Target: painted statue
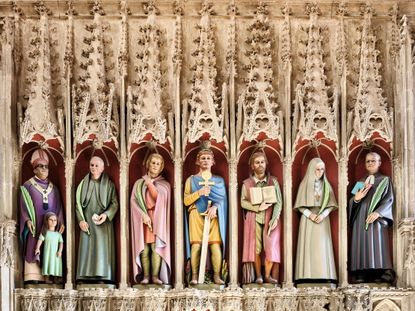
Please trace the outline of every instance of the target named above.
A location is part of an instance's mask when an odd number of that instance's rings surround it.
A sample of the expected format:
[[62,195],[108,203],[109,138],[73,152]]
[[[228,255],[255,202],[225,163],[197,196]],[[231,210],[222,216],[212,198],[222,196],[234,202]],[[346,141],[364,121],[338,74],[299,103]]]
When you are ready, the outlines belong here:
[[225,250],[227,223],[227,197],[224,179],[219,176],[213,176],[211,173],[211,167],[215,164],[213,151],[209,149],[202,149],[197,153],[196,165],[200,167],[198,174],[190,176],[185,182],[184,197],[184,204],[187,209],[185,230],[186,238],[186,246],[187,260],[190,256],[192,275],[190,284],[194,285],[198,283],[198,279],[201,257],[202,244],[205,221],[205,217],[210,218],[210,225],[208,233],[208,243],[211,255],[211,261],[214,273],[213,280],[215,284],[225,284],[221,277],[221,270],[222,262]]
[[64,229],[64,220],[62,204],[59,191],[48,179],[49,171],[49,159],[47,154],[43,149],[38,149],[32,154],[31,163],[35,176],[26,181],[21,187],[20,208],[20,234],[24,259],[24,279],[25,283],[36,283],[44,280],[41,269],[41,265],[35,253],[36,245],[42,230],[44,215],[49,212],[53,212],[57,217],[57,224],[59,233],[63,233]]
[[[279,220],[282,208],[282,199],[279,185],[276,177],[272,176],[266,171],[267,161],[265,154],[262,152],[256,152],[251,155],[249,163],[253,174],[243,182],[241,196],[241,206],[244,211],[244,224],[243,253],[242,257],[243,267],[243,283],[252,283],[254,280],[257,284],[268,283],[275,284],[279,281],[271,277],[271,272],[274,265],[279,265],[281,258],[281,248],[280,244],[281,232],[281,226]],[[264,254],[264,265],[265,279],[262,275],[262,254]]]
[[319,158],[314,158],[309,163],[307,169],[306,174],[300,184],[295,203],[294,208],[301,213],[301,217],[299,226],[295,269],[295,284],[318,283],[337,284],[337,280],[329,214],[338,207],[332,188],[325,174],[325,163]]
[[[46,282],[49,283],[57,282],[62,276],[62,262],[63,240],[62,234],[57,231],[57,216],[53,212],[49,212],[45,214],[43,222],[42,231],[40,235],[36,246],[35,253],[36,255],[40,255],[42,253],[42,273],[45,277]],[[41,252],[41,247],[43,243],[42,251]]]
[[392,208],[394,200],[392,185],[390,178],[379,173],[379,169],[381,165],[381,159],[378,153],[371,152],[366,155],[365,164],[367,175],[356,183],[352,191],[353,196],[350,200],[349,205],[350,224],[352,231],[350,255],[350,268],[355,282],[393,282],[394,275],[389,243],[389,236],[388,232],[389,228],[393,223],[393,212]]
[[132,246],[134,279],[144,285],[151,283],[156,284],[168,284],[170,279],[171,265],[170,222],[171,186],[161,175],[164,167],[164,160],[162,156],[156,153],[152,153],[146,161],[147,174],[143,176],[135,182],[131,195],[130,203],[131,209]]
[[104,172],[104,161],[100,158],[95,156],[90,159],[90,173],[85,176],[78,186],[76,192],[76,216],[81,230],[79,240],[77,272],[76,277],[77,281],[85,282],[114,283],[115,273],[115,238],[114,233],[113,220],[118,209],[118,203],[114,184]]

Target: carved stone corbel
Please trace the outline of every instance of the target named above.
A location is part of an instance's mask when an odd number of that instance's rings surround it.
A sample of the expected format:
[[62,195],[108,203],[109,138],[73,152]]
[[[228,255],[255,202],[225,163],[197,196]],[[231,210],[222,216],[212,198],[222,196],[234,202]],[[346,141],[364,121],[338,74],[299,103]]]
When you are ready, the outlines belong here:
[[316,4],[306,4],[306,12],[310,17],[309,25],[307,31],[307,41],[305,49],[305,68],[304,79],[302,83],[297,84],[295,92],[293,130],[293,135],[296,135],[294,147],[300,139],[313,140],[318,132],[322,132],[327,139],[338,142],[337,123],[338,107],[337,88],[332,89],[326,85],[325,64],[323,60],[324,51],[323,46],[322,28],[318,25],[317,21],[320,10]]
[[272,58],[273,50],[272,30],[268,18],[268,10],[266,5],[261,3],[257,9],[256,15],[253,23],[247,28],[249,35],[245,42],[248,46],[245,54],[248,58],[249,62],[244,68],[247,72],[247,76],[245,89],[239,98],[237,103],[238,109],[237,127],[241,133],[237,133],[239,140],[239,145],[244,141],[252,141],[256,139],[260,133],[264,133],[268,138],[279,141],[282,146],[282,138],[283,128],[282,113],[276,100],[273,87],[274,73],[272,67],[273,62]]
[[362,142],[370,139],[375,132],[379,133],[387,142],[391,142],[393,138],[392,125],[392,111],[388,106],[386,100],[383,96],[383,90],[380,85],[382,77],[379,72],[380,64],[377,60],[379,52],[376,48],[376,38],[371,29],[371,21],[373,13],[373,8],[368,5],[362,8],[362,12],[364,16],[361,44],[358,87],[354,109],[350,114],[349,118],[353,123],[348,127],[351,131],[349,135],[349,146],[355,138]]
[[187,100],[184,101],[183,114],[183,122],[186,126],[184,145],[188,142],[192,143],[199,139],[205,133],[209,133],[211,138],[219,143],[225,139],[224,132],[224,116],[226,109],[226,94],[222,91],[222,98],[217,95],[217,90],[216,79],[217,75],[215,49],[216,49],[214,35],[214,25],[211,24],[210,16],[214,13],[213,8],[211,3],[204,1],[200,12],[201,16],[200,24],[196,27],[198,35],[194,40],[196,47],[192,54],[194,64],[191,68],[192,72],[191,89],[191,93]]

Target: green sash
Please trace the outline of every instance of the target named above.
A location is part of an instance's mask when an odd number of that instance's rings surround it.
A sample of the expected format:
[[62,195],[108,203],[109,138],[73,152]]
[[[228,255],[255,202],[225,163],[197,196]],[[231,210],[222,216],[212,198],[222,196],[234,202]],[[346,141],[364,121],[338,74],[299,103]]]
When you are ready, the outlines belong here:
[[28,191],[24,186],[20,186],[21,191],[23,199],[29,215],[29,217],[34,227],[32,235],[35,237],[36,219],[36,215],[32,199]]
[[[367,216],[371,214],[374,210],[376,206],[379,202],[381,199],[383,193],[388,185],[389,179],[388,177],[385,177],[379,184],[371,200],[369,207]],[[368,229],[369,224],[367,222],[365,225],[365,230],[369,230]]]

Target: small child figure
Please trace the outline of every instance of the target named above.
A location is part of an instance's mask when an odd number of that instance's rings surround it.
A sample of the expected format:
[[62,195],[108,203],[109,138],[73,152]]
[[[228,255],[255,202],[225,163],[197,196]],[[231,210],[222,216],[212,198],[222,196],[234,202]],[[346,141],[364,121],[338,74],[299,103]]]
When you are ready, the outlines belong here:
[[[45,242],[43,249],[42,264],[42,273],[45,277],[46,283],[57,283],[58,279],[62,277],[62,261],[63,239],[62,234],[56,231],[57,225],[57,216],[53,212],[49,212],[44,215],[42,230],[37,243],[35,251],[35,255],[40,255],[40,248],[44,240]],[[53,280],[49,278],[53,276]]]

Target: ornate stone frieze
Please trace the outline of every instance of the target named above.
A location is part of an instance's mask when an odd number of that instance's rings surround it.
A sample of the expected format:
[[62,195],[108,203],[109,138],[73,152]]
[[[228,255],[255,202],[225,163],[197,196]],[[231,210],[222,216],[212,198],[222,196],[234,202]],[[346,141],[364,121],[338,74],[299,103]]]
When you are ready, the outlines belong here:
[[14,269],[15,263],[15,253],[18,251],[13,248],[16,232],[16,222],[12,220],[6,220],[0,224],[0,252],[1,250],[0,259],[0,267],[6,267]]
[[392,112],[383,96],[383,90],[381,87],[381,76],[379,72],[381,65],[377,60],[379,52],[376,48],[376,38],[371,28],[371,21],[373,13],[372,7],[370,5],[363,7],[364,20],[361,41],[359,73],[357,92],[354,108],[349,115],[349,122],[353,122],[347,127],[350,131],[349,135],[349,145],[355,138],[363,142],[370,139],[375,132],[379,133],[386,141],[391,142],[393,133],[392,130]]
[[129,145],[140,142],[148,133],[152,134],[153,139],[163,143],[168,139],[166,114],[168,106],[166,99],[164,95],[166,83],[162,78],[164,76],[163,65],[162,47],[165,43],[164,32],[156,22],[156,14],[158,10],[152,1],[145,7],[148,14],[147,22],[138,28],[138,36],[136,39],[138,50],[136,55],[135,80],[128,90],[129,131]]
[[321,311],[326,310],[326,305],[328,305],[330,301],[330,290],[323,288],[308,288],[300,290],[298,294],[299,298],[299,306],[300,310],[315,311]]
[[201,17],[200,24],[197,25],[197,36],[194,40],[196,47],[192,54],[193,60],[191,85],[191,93],[188,99],[184,101],[183,121],[187,126],[185,133],[185,146],[187,141],[192,143],[199,139],[205,133],[209,133],[211,138],[219,142],[224,141],[224,116],[226,105],[226,86],[222,91],[222,98],[217,95],[216,79],[217,75],[215,49],[216,51],[214,25],[211,24],[211,14],[214,13],[212,4],[204,0],[201,12]]
[[267,303],[266,298],[267,300],[267,294],[269,291],[269,289],[261,288],[254,288],[252,289],[248,289],[244,291],[245,298],[244,301],[244,310],[261,311],[266,310]]
[[345,310],[350,311],[368,311],[372,310],[372,302],[371,297],[370,288],[366,286],[358,287],[349,286],[344,292],[345,296]]
[[268,138],[282,142],[283,124],[282,117],[282,113],[276,100],[272,83],[274,79],[272,53],[273,55],[273,47],[272,30],[268,18],[268,13],[267,6],[262,3],[258,6],[254,21],[247,29],[249,34],[245,42],[248,46],[246,53],[249,63],[243,67],[247,72],[247,76],[245,89],[239,98],[237,103],[238,109],[237,128],[242,129],[239,138],[239,144],[243,141],[252,141],[256,139],[260,133],[265,133]]
[[290,289],[279,289],[273,291],[268,294],[268,307],[275,311],[291,311],[298,310],[299,301],[297,295],[298,291],[295,287]]
[[310,14],[310,19],[308,29],[303,29],[307,34],[307,41],[303,50],[300,54],[304,53],[305,57],[305,68],[304,79],[302,83],[297,84],[295,91],[293,130],[293,134],[296,135],[295,144],[301,139],[313,140],[318,132],[322,132],[326,138],[337,142],[337,116],[338,112],[337,89],[330,88],[326,85],[325,64],[323,60],[324,53],[322,44],[323,44],[322,28],[318,24],[318,19],[319,9],[316,4],[306,4],[306,12]]
[[58,43],[52,36],[57,30],[49,25],[48,15],[49,11],[44,4],[43,1],[39,1],[35,6],[36,11],[41,15],[37,25],[33,26],[28,51],[26,56],[29,61],[27,68],[26,79],[27,88],[26,95],[28,99],[24,113],[23,122],[20,126],[20,144],[29,143],[33,138],[37,134],[41,135],[45,140],[57,138],[63,147],[62,138],[63,132],[62,109],[56,105],[57,100],[53,93],[53,86],[61,82],[56,73],[60,70],[51,63],[57,58],[52,47]]
[[80,144],[89,139],[93,134],[98,145],[102,145],[102,143],[112,141],[118,147],[118,141],[119,119],[114,84],[108,76],[108,71],[113,69],[114,65],[108,61],[109,55],[113,53],[106,48],[111,42],[111,38],[104,34],[109,30],[110,26],[102,21],[101,15],[105,14],[100,3],[96,0],[91,11],[94,17],[92,23],[86,25],[85,29],[89,34],[83,37],[83,47],[80,64],[80,71],[84,72],[79,77],[78,86],[74,85],[72,91],[73,103],[75,138],[75,143]]
[[81,301],[81,309],[83,310],[106,311],[108,307],[109,302],[109,298],[112,296],[113,292],[112,290],[102,289],[83,289],[78,292],[78,295]]
[[223,311],[243,310],[243,290],[239,288],[232,289],[228,288],[226,288],[223,292],[222,300],[221,303],[221,307]]

